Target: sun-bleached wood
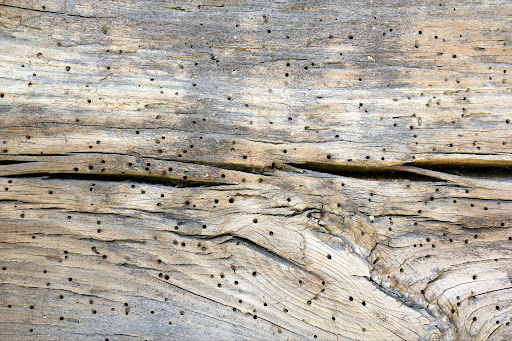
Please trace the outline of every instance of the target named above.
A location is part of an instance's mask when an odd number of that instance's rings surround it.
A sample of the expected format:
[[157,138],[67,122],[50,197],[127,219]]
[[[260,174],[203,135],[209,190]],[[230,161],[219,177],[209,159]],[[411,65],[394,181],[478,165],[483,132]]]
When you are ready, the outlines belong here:
[[510,84],[512,4],[508,1],[375,2],[321,1],[280,2],[206,1],[0,0],[0,339],[5,340],[164,340],[508,340],[512,334],[512,184],[509,168],[512,164],[512,96]]

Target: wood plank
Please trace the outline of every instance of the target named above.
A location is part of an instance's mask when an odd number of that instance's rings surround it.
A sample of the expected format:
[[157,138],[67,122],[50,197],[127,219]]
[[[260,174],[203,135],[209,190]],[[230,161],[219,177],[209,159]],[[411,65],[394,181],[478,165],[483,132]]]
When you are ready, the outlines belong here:
[[512,160],[511,33],[512,4],[508,1],[448,1],[419,3],[406,0],[382,2],[312,1],[291,2],[193,1],[73,1],[0,0],[0,246],[0,338],[7,340],[139,340],[180,339],[199,340],[506,340],[511,337],[512,285]]

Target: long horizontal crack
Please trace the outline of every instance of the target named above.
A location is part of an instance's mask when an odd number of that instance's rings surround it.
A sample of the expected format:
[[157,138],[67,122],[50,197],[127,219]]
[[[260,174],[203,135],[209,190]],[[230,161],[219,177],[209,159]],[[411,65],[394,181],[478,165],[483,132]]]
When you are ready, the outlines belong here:
[[[102,152],[103,153],[80,152],[74,152],[67,154],[46,154],[42,155],[32,154],[20,154],[5,156],[0,156],[0,165],[6,165],[31,162],[35,163],[40,161],[51,162],[51,161],[61,163],[66,161],[66,158],[70,158],[70,161],[74,161],[74,157],[79,156],[92,157],[90,158],[110,156],[111,157],[125,157],[127,158],[134,157],[138,160],[159,161],[174,163],[184,166],[192,164],[194,165],[205,166],[219,169],[220,170],[230,170],[261,175],[270,175],[269,172],[274,167],[275,163],[267,167],[249,166],[242,163],[218,162],[202,160],[185,160],[178,158],[161,158],[152,156],[148,156],[136,154],[112,153]],[[86,160],[81,159],[77,161],[85,162]]]
[[[199,159],[191,160],[168,158],[157,158],[150,156],[114,153],[80,153],[44,155],[44,161],[48,162],[50,156],[63,157],[77,155],[89,155],[93,156],[106,155],[133,157],[186,164],[192,164],[267,176],[272,175],[272,169],[278,169],[291,172],[304,170],[340,176],[379,181],[386,180],[429,181],[435,180],[439,182],[444,181],[452,181],[463,178],[508,179],[512,178],[512,162],[504,160],[442,159],[423,160],[390,165],[374,161],[339,164],[328,162],[318,162],[284,163],[277,160],[266,167],[256,166],[233,162],[217,162]],[[25,155],[27,160],[22,159],[24,155],[14,155],[14,158],[0,157],[0,165],[7,165],[38,161],[38,155]],[[157,175],[149,175],[149,177],[161,178]],[[190,179],[187,183],[193,182]]]
[[356,178],[367,180],[374,180],[378,181],[385,180],[397,180],[420,181],[432,181],[433,177],[437,181],[443,181],[436,177],[420,174],[416,174],[406,170],[391,166],[384,166],[382,167],[373,165],[368,167],[357,165],[352,166],[348,165],[338,165],[326,163],[307,162],[309,163],[290,163],[286,165],[299,169],[330,174],[340,176]]
[[0,160],[0,166],[3,165],[20,164],[35,162],[35,161],[16,160],[15,160]]
[[356,178],[367,180],[397,180],[420,181],[431,181],[434,179],[439,182],[448,181],[456,181],[469,178],[478,179],[500,180],[501,179],[512,179],[512,165],[504,165],[500,163],[494,163],[484,162],[480,164],[474,162],[470,163],[463,162],[457,163],[447,160],[438,160],[437,163],[412,162],[394,166],[381,166],[377,164],[370,164],[366,166],[360,163],[353,165],[312,162],[298,163],[288,163],[287,166],[292,167],[298,170],[306,170],[340,176]]
[[31,174],[25,174],[13,176],[6,176],[9,178],[42,178],[52,180],[81,180],[111,182],[132,182],[168,186],[184,188],[197,187],[207,187],[233,185],[232,183],[224,182],[189,180],[182,180],[160,176],[144,175],[108,174],[94,174],[72,173],[35,173]]
[[508,179],[512,178],[512,165],[510,162],[492,161],[483,161],[475,162],[475,160],[460,160],[456,161],[450,160],[442,160],[421,161],[417,161],[404,164],[403,166],[411,166],[418,168],[460,176],[476,178],[508,178]]

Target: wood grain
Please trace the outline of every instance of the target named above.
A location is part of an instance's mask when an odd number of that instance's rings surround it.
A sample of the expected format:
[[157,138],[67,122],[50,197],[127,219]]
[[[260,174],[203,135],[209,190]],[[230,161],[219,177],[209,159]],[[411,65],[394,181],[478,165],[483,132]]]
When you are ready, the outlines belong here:
[[512,53],[512,4],[508,1],[305,1],[294,2],[198,1],[0,0],[0,340],[507,340],[511,339],[512,285],[512,102],[510,80]]

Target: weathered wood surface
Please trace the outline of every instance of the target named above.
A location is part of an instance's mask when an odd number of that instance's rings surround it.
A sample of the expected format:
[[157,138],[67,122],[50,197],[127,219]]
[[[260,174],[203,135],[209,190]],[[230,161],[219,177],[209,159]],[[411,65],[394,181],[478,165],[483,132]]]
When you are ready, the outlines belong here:
[[248,2],[240,1],[170,1],[0,0],[0,340],[183,340],[310,340],[512,340],[512,182],[509,168],[512,164],[512,103],[510,77],[512,54],[512,4],[508,1],[338,1]]

